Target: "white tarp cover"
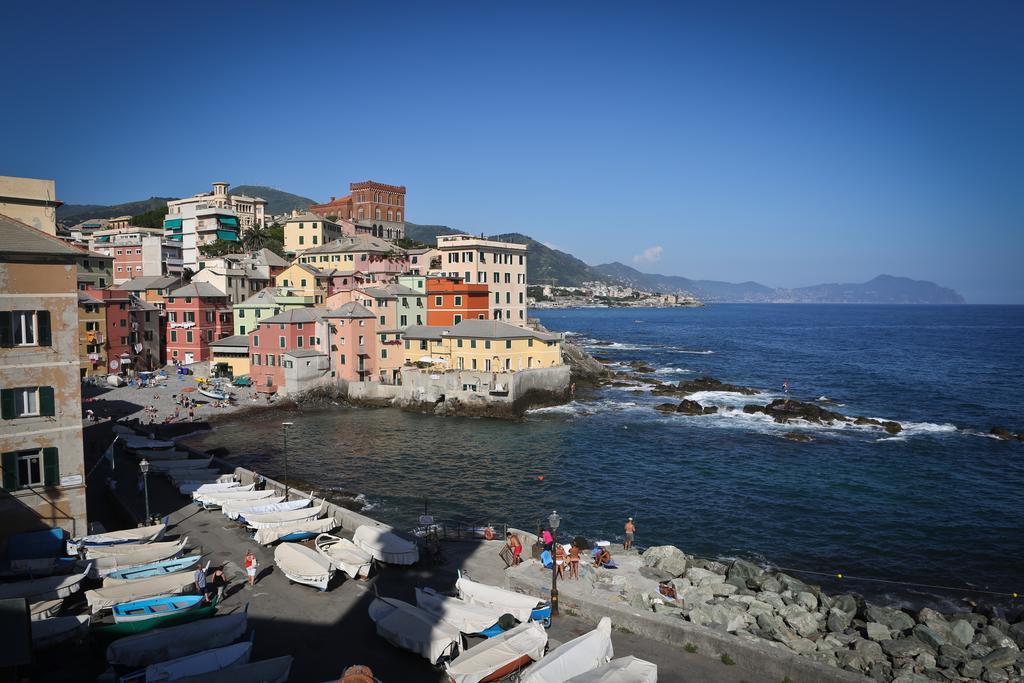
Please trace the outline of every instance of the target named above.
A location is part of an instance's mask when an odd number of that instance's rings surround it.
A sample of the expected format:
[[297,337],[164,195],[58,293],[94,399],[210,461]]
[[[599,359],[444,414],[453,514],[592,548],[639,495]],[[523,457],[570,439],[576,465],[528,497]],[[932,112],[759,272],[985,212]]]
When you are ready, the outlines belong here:
[[521,622],[527,622],[531,617],[532,612],[541,601],[534,597],[473,581],[465,577],[460,577],[456,583],[456,587],[462,599],[474,604],[499,610],[503,613],[508,613]]
[[[310,499],[304,499],[285,501],[281,496],[280,501],[276,498],[265,499],[254,505],[241,502],[232,502],[222,505],[221,511],[231,519],[236,519],[240,516],[246,514],[268,513],[295,510],[309,507],[312,502]],[[270,503],[265,502],[269,500],[278,501]]]
[[181,594],[193,587],[195,572],[190,570],[155,577],[128,581],[118,585],[85,591],[85,596],[90,608],[94,614],[118,604],[152,597]]
[[196,500],[208,505],[221,505],[227,503],[247,501],[254,505],[260,500],[267,499],[277,496],[276,492],[272,490],[256,491],[235,491],[230,489],[224,492],[218,492],[204,493],[197,496]]
[[254,537],[257,543],[264,545],[269,545],[292,533],[324,533],[332,530],[339,525],[332,516],[321,519],[315,519],[297,522],[289,525],[257,529]]
[[269,528],[288,525],[301,521],[318,518],[322,511],[323,505],[316,508],[307,508],[265,513],[256,513],[244,516],[245,523],[254,529]]
[[224,501],[221,505],[221,512],[226,516],[232,519],[236,518],[238,511],[245,510],[252,510],[256,507],[262,507],[279,503],[284,503],[285,499],[283,495],[278,495],[274,496],[266,497],[255,501],[249,500],[238,500]]
[[416,544],[397,535],[391,528],[362,525],[355,530],[352,541],[376,559],[389,564],[408,565],[416,563],[419,558],[418,548]]
[[657,676],[658,668],[656,664],[631,656],[613,660],[606,664],[597,668],[569,679],[566,683],[657,683]]
[[371,555],[354,544],[352,541],[327,534],[316,537],[315,543],[318,551],[330,561],[332,565],[344,572],[350,578],[364,577],[368,576],[373,560]]
[[31,622],[31,635],[33,647],[40,648],[63,641],[88,628],[90,617],[86,615],[75,615],[50,618]]
[[138,543],[159,538],[166,531],[167,525],[162,523],[154,525],[89,535],[77,540],[72,541],[73,544],[82,545],[121,544]]
[[611,639],[611,620],[607,617],[603,617],[595,629],[560,646],[528,669],[522,679],[522,683],[564,683],[573,677],[590,671],[608,662],[613,656],[613,649]]
[[93,567],[91,563],[82,573],[65,576],[54,576],[32,580],[9,583],[0,583],[0,599],[23,597],[31,603],[65,598],[78,591],[82,581]]
[[247,613],[243,611],[236,613],[150,631],[118,639],[109,645],[106,652],[107,661],[112,665],[133,669],[144,667],[154,663],[182,657],[213,647],[221,647],[240,639],[247,629]]
[[458,630],[426,612],[400,600],[375,598],[369,608],[370,618],[375,622],[378,635],[397,646],[423,656],[435,665],[443,655],[454,653],[461,637]]
[[146,682],[166,681],[177,680],[187,676],[191,676],[213,672],[248,663],[251,655],[252,647],[252,642],[244,642],[206,650],[169,661],[153,664],[147,667],[145,674]]
[[180,679],[181,683],[285,683],[289,678],[292,656],[283,656],[278,658],[263,660],[199,675],[190,676]]
[[154,563],[174,557],[183,551],[187,540],[187,537],[180,542],[160,543],[132,546],[136,551],[130,553],[97,558],[92,561],[92,575],[101,577],[111,572],[141,565]]
[[276,563],[288,574],[313,580],[318,580],[331,573],[332,569],[330,562],[316,551],[296,543],[283,543],[275,549],[274,558]]
[[161,551],[166,550],[179,545],[180,541],[160,541],[162,542],[142,543],[125,543],[101,546],[89,546],[85,548],[85,554],[87,559],[106,558],[138,553],[143,550]]
[[237,482],[231,481],[227,482],[203,484],[196,489],[195,493],[199,494],[214,491],[222,491],[230,489],[237,490],[252,490],[255,485],[250,485],[243,487]]
[[525,656],[536,662],[543,657],[548,638],[544,627],[536,622],[527,622],[519,625],[495,637],[489,639],[464,652],[445,668],[453,683],[477,683],[491,674]]
[[492,607],[478,605],[456,598],[441,595],[435,592],[416,588],[416,603],[418,607],[434,615],[453,626],[463,633],[469,634],[478,633],[496,624],[501,616],[506,613]]

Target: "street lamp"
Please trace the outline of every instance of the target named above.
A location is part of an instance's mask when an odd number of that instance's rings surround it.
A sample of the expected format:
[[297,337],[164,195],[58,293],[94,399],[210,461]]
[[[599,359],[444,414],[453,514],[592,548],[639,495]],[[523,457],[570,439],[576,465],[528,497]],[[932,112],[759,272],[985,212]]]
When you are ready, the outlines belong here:
[[555,560],[557,540],[557,532],[561,519],[556,510],[552,512],[548,519],[550,529],[553,541],[552,544],[552,574],[551,597],[551,614],[554,616],[559,614],[558,607],[557,572],[557,564]]
[[145,523],[147,526],[150,522],[150,512],[148,492],[148,475],[150,468],[150,464],[147,459],[142,459],[139,464],[139,467],[144,479],[145,511]]
[[294,422],[282,422],[282,432],[284,452],[284,472],[285,494],[285,500],[289,500],[288,468],[288,458],[287,435],[287,431],[288,427],[293,426]]

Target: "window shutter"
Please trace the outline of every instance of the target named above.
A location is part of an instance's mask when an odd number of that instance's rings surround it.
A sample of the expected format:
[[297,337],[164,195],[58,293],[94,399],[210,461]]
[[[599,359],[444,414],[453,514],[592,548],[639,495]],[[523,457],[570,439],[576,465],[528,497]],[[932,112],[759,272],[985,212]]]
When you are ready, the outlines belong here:
[[44,481],[44,486],[55,486],[59,485],[60,474],[58,448],[53,447],[43,449]]
[[13,328],[12,330],[13,321],[12,312],[8,311],[0,312],[0,347],[13,347]]
[[40,414],[43,416],[55,416],[54,388],[48,386],[39,387]]
[[38,331],[38,342],[39,346],[52,346],[51,321],[49,311],[41,310],[37,311]]
[[13,419],[15,416],[15,404],[14,393],[12,389],[4,389],[0,391],[0,415],[4,419]]
[[2,481],[4,490],[15,490],[18,488],[17,473],[17,452],[8,452],[2,454],[2,459],[3,477]]

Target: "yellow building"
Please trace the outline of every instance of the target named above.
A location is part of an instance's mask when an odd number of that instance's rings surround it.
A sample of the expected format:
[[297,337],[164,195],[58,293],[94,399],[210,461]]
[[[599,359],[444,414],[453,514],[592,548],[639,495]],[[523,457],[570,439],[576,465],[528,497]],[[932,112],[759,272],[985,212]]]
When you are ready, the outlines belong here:
[[284,226],[284,248],[287,253],[294,254],[299,254],[308,249],[322,245],[342,237],[343,233],[342,225],[308,212],[294,214],[286,222]]
[[250,371],[249,348],[249,339],[247,335],[235,335],[210,342],[209,346],[211,351],[210,364],[210,375],[237,377],[248,375]]
[[562,365],[562,336],[557,334],[543,333],[501,322],[474,319],[463,321],[453,326],[410,326],[403,332],[405,363],[431,362],[438,363],[452,369],[500,372],[552,367]]
[[321,305],[326,297],[332,271],[322,271],[310,265],[299,263],[294,263],[277,275],[274,282],[275,286],[287,288],[299,296],[314,297],[315,305]]
[[78,297],[78,342],[79,372],[81,377],[96,376],[105,376],[107,372],[107,358],[105,341],[104,337],[106,328],[106,306],[104,302],[89,295],[79,290]]

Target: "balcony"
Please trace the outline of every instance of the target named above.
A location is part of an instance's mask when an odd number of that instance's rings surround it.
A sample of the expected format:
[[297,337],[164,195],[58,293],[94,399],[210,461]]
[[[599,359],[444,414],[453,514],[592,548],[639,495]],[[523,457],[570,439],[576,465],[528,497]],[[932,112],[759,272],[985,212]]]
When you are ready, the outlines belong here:
[[367,353],[365,345],[360,345],[357,347],[357,351],[358,355],[363,356],[368,356],[369,354]]

